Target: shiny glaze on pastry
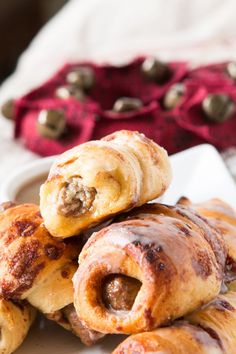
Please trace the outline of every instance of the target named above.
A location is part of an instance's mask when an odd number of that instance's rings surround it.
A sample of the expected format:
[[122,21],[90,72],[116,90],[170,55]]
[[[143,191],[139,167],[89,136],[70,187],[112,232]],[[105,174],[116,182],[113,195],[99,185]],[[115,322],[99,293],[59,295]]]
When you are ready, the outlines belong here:
[[72,278],[78,266],[76,261],[81,248],[81,244],[78,240],[70,239],[69,242],[64,242],[51,236],[44,226],[42,218],[39,211],[39,207],[33,204],[25,204],[16,206],[8,205],[2,206],[3,210],[0,217],[0,293],[3,298],[16,301],[26,300],[50,319],[54,320],[67,329],[78,335],[85,344],[89,345],[93,344],[96,339],[101,337],[101,334],[97,334],[83,326],[73,311],[73,289]]
[[[206,202],[197,204],[192,204],[189,199],[182,197],[178,202],[178,204],[184,205],[196,210],[202,217],[206,218],[208,223],[209,223],[219,231],[225,243],[227,251],[227,257],[224,278],[224,282],[222,283],[221,292],[226,292],[228,288],[232,290],[236,291],[236,236],[236,212],[228,204],[219,199],[212,199]],[[112,305],[117,302],[125,309],[130,303],[127,299],[129,299],[131,294],[133,299],[137,296],[138,290],[134,294],[133,287],[131,288],[125,277],[120,275],[118,276],[114,275],[111,282],[108,278],[105,285],[105,290],[109,289],[109,295]],[[120,287],[113,286],[119,281]],[[127,301],[125,305],[123,301]],[[131,305],[129,309],[133,308]],[[121,283],[121,277],[123,278]]]
[[[89,328],[105,333],[136,333],[153,329],[186,314],[211,300],[219,293],[224,273],[226,258],[226,251],[221,237],[217,231],[206,222],[194,211],[184,206],[171,207],[158,204],[150,204],[139,208],[120,218],[121,222],[114,223],[92,235],[84,247],[79,257],[79,267],[73,278],[75,292],[74,299],[75,308],[79,317]],[[142,284],[131,308],[115,309],[104,300],[104,283],[110,275],[124,275],[136,279]]]
[[214,227],[219,231],[226,245],[227,251],[227,262],[224,279],[225,283],[231,282],[230,287],[236,289],[236,213],[234,209],[229,205],[223,201],[219,199],[215,198],[203,203],[196,204],[192,204],[190,200],[183,197],[178,202],[179,204],[186,205],[191,208],[197,211],[203,217]]
[[148,201],[158,197],[168,188],[171,178],[171,169],[166,151],[151,140],[140,133],[122,130],[110,135],[98,141],[91,141],[80,145],[59,156],[51,168],[47,181],[42,186],[40,192],[40,208],[46,227],[53,236],[67,237],[78,234],[82,231],[118,213],[143,204]]
[[184,321],[177,321],[171,326],[166,328],[162,328],[149,332],[142,333],[130,336],[115,349],[113,354],[132,354],[136,353],[143,354],[152,352],[158,354],[221,354],[235,354],[236,342],[236,292],[228,292],[227,294],[219,296],[203,308],[186,317]]

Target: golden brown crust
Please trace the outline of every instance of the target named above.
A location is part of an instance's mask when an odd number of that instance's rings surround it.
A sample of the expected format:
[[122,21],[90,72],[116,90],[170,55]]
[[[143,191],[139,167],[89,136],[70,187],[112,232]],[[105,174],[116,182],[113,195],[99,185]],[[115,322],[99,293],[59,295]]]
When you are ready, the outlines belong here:
[[212,337],[216,339],[219,345],[222,349],[223,353],[231,354],[235,354],[236,342],[236,292],[229,292],[224,295],[220,295],[206,306],[202,309],[195,312],[187,317],[188,322],[196,326],[199,326],[207,332]]
[[[206,303],[219,293],[223,275],[226,255],[223,243],[219,234],[195,212],[190,210],[183,206],[171,207],[158,204],[152,204],[139,208],[127,216],[125,221],[113,224],[92,235],[84,247],[79,257],[80,266],[73,279],[75,292],[74,302],[77,313],[89,328],[105,333],[136,333],[153,329],[187,313]],[[105,307],[101,295],[102,282],[110,274],[123,274],[139,280],[142,284],[131,310],[127,311],[112,311]]]
[[220,295],[203,308],[186,317],[184,321],[177,321],[168,328],[161,328],[154,331],[133,335],[129,337],[114,350],[113,354],[132,354],[136,352],[142,354],[153,352],[163,354],[183,354],[187,353],[204,354],[234,354],[236,346],[236,292],[229,292],[224,295]]
[[28,295],[27,300],[36,308],[43,313],[52,313],[61,309],[73,302],[73,293],[72,278],[78,266],[77,267],[76,263],[71,261],[67,263],[63,266],[48,274],[46,278],[32,289]]
[[82,341],[88,345],[94,343],[95,340],[103,336],[85,328],[78,319],[74,312],[70,310],[73,302],[73,290],[72,277],[78,267],[77,262],[78,255],[82,246],[80,241],[71,239],[68,241],[62,241],[51,236],[43,225],[43,221],[39,211],[38,206],[31,204],[24,204],[5,209],[0,216],[0,291],[1,295],[7,299],[21,300],[25,299],[32,305],[47,316],[48,318],[57,322],[65,328],[74,332]]
[[70,237],[116,214],[142,204],[163,194],[169,185],[171,178],[171,169],[166,151],[153,142],[137,132],[119,131],[99,141],[92,141],[78,146],[62,154],[52,166],[47,181],[42,185],[40,193],[40,209],[48,229],[53,236]]
[[146,354],[150,353],[161,354],[212,354],[222,354],[224,353],[215,339],[202,329],[197,327],[192,326],[187,323],[181,323],[167,328],[163,328],[150,332],[146,332],[130,336],[115,349],[112,354]]
[[0,329],[1,333],[0,342],[0,354],[10,354],[17,349],[23,341],[36,315],[36,311],[29,305],[25,303],[14,304],[13,302],[8,301],[1,299],[0,302]]
[[191,201],[186,198],[181,198],[180,203],[188,204],[188,206],[195,210],[203,217],[207,220],[210,225],[218,230],[222,237],[225,243],[227,251],[227,266],[225,270],[225,282],[236,280],[236,212],[226,203],[219,199],[215,198],[203,203],[196,204],[192,204]]
[[72,259],[76,257],[79,252],[77,244],[68,244],[64,242],[60,242],[51,236],[45,228],[42,222],[43,221],[37,206],[32,204],[25,204],[10,208],[0,214],[0,245],[1,249],[0,260],[0,295],[7,299],[25,299],[37,288],[47,280],[54,272],[70,263]]

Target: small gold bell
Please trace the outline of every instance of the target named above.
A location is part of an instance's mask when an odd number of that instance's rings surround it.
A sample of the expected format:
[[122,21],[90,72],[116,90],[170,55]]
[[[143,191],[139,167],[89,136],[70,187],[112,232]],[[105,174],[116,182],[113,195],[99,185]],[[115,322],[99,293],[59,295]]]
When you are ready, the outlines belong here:
[[55,93],[56,97],[63,99],[68,99],[72,97],[80,101],[84,101],[85,97],[86,97],[84,93],[80,88],[70,85],[66,86],[62,86],[57,88]]
[[149,57],[144,60],[141,67],[141,70],[146,79],[157,82],[157,83],[162,84],[166,82],[170,77],[171,72],[169,66],[163,62],[162,62],[158,60],[154,57]]
[[235,106],[234,103],[228,95],[224,94],[208,94],[202,103],[202,107],[205,114],[207,118],[208,119],[215,122],[221,123],[230,118],[235,110]]
[[179,104],[181,100],[184,95],[185,91],[185,87],[183,83],[176,83],[168,90],[164,97],[164,99],[163,103],[165,108],[169,110],[174,108]]
[[120,97],[122,98],[117,99],[114,104],[113,107],[113,111],[118,112],[125,112],[132,111],[140,109],[143,105],[141,100],[136,98],[124,97]]
[[15,118],[13,117],[14,109],[14,100],[12,99],[10,99],[3,103],[3,105],[1,107],[1,112],[4,117],[11,120]]
[[64,111],[50,109],[46,110],[47,109],[40,111],[38,118],[37,124],[37,128],[39,132],[43,137],[51,139],[56,139],[60,138],[65,131],[66,123],[65,116],[63,112]]
[[79,67],[74,69],[68,73],[66,79],[69,84],[72,84],[77,86],[84,90],[88,90],[92,88],[94,86],[95,82],[95,77],[93,69],[92,69],[89,67]]

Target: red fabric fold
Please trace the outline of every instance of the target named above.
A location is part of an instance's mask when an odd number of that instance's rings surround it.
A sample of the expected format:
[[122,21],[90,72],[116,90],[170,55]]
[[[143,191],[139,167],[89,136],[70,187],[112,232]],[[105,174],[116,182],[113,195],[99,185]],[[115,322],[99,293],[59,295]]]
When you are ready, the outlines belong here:
[[[171,71],[171,75],[168,81],[162,85],[146,80],[140,70],[144,58],[138,58],[131,63],[121,67],[116,67],[109,65],[98,66],[92,63],[79,63],[67,64],[45,83],[19,99],[15,103],[15,138],[20,138],[29,149],[43,156],[58,154],[74,146],[91,139],[96,139],[120,129],[138,130],[153,139],[166,148],[169,153],[174,153],[195,145],[206,142],[213,144],[219,149],[224,149],[236,145],[236,113],[229,119],[222,123],[209,122],[202,109],[202,101],[210,93],[227,93],[236,104],[236,84],[228,75],[226,71],[226,63],[203,66],[196,69],[189,69],[186,63],[178,62],[169,63]],[[95,73],[96,83],[89,93],[87,98],[83,103],[73,98],[64,100],[55,97],[55,91],[58,87],[66,84],[66,75],[73,68],[86,65],[91,67]],[[43,109],[55,109],[64,110],[67,128],[65,134],[57,140],[48,139],[40,135],[37,129],[38,114]],[[163,97],[172,85],[180,82],[184,83],[186,87],[185,93],[179,105],[173,109],[168,111],[163,108]],[[136,111],[117,113],[112,110],[114,102],[119,98],[124,96],[139,98],[143,103],[143,107]]]

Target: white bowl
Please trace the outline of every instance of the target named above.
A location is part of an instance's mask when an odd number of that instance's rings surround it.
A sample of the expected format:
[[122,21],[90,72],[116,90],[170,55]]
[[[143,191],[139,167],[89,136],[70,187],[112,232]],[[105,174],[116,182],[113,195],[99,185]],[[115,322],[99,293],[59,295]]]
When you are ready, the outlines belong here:
[[[40,175],[42,177],[47,175],[52,164],[55,158],[55,156],[45,158],[39,159],[24,165],[16,170],[1,184],[0,191],[0,202],[11,201],[15,201],[20,190],[26,186],[33,183],[33,182],[39,180]],[[36,199],[36,195],[32,196],[32,201]],[[31,200],[24,200],[27,202],[31,202]],[[37,191],[34,192],[38,193]]]

